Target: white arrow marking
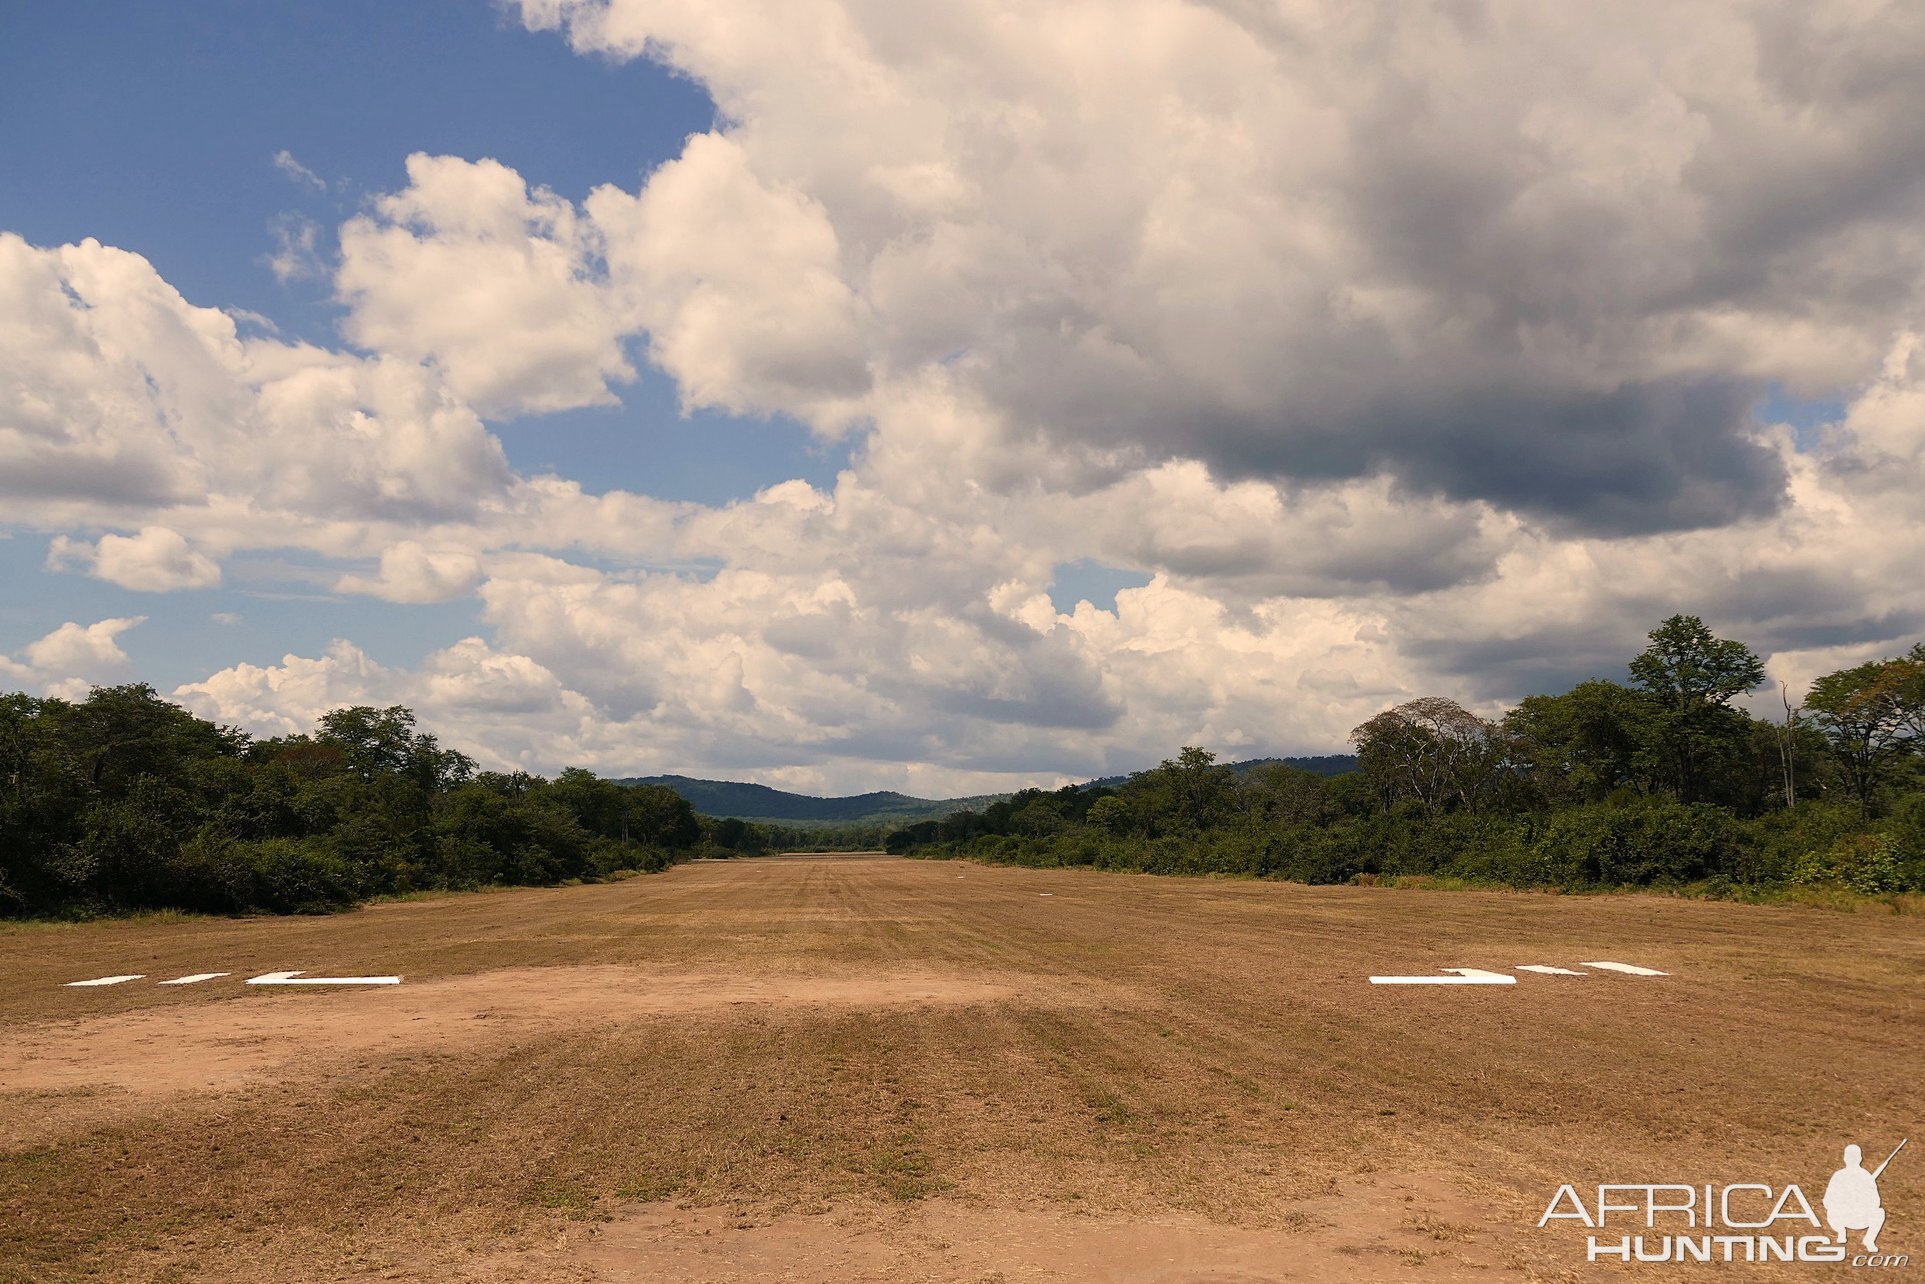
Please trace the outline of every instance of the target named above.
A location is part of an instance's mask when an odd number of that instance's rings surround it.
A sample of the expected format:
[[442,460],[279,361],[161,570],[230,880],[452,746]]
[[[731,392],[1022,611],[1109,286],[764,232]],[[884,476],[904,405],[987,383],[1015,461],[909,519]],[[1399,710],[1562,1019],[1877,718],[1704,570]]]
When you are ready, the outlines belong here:
[[1640,976],[1667,976],[1667,973],[1638,966],[1606,961],[1597,961],[1593,962],[1583,962],[1580,966]]
[[298,971],[283,971],[270,973],[248,979],[245,984],[254,985],[398,985],[402,979],[398,976],[366,977],[309,977]]
[[1456,975],[1436,976],[1370,976],[1370,984],[1485,985],[1509,985],[1517,983],[1515,977],[1476,968],[1450,968],[1442,970]]
[[174,986],[190,985],[230,975],[231,974],[223,972],[193,974],[157,983],[161,985]]
[[1584,976],[1589,974],[1580,971],[1545,965],[1519,965],[1517,970],[1549,975],[1574,976]]
[[66,983],[67,987],[87,987],[110,986],[136,980],[143,979],[144,974],[130,974],[128,975],[117,975]]

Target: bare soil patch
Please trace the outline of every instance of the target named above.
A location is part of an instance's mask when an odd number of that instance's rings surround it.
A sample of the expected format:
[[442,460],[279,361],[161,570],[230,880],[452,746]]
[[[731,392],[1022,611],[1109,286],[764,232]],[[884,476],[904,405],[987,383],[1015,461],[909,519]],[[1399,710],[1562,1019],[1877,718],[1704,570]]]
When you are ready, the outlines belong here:
[[[141,921],[0,929],[0,1192],[0,1280],[113,1280],[1150,1279],[1579,1279],[1582,1238],[1534,1227],[1559,1182],[1825,1180],[1846,1140],[1879,1154],[1925,1126],[1925,918],[1663,899],[1330,888],[869,859],[707,862],[608,886],[513,891],[390,904],[327,919]],[[285,970],[405,976],[395,990],[248,992],[233,981],[64,989],[84,976]],[[1367,976],[1606,959],[1661,969],[1667,977],[1523,975],[1510,987],[1371,987]],[[1880,1246],[1925,1261],[1925,1165],[1901,1157],[1879,1183],[1890,1220]]]
[[1523,1273],[1498,1261],[1482,1225],[1485,1214],[1449,1183],[1428,1176],[1377,1174],[1348,1185],[1342,1194],[1290,1203],[1276,1229],[1227,1226],[1199,1215],[1165,1213],[1130,1219],[1049,1211],[978,1207],[947,1199],[753,1223],[723,1208],[684,1208],[661,1202],[627,1212],[604,1229],[562,1251],[538,1254],[552,1269],[573,1264],[604,1284],[743,1284],[774,1279],[802,1284],[872,1284],[916,1279],[934,1284],[979,1284],[983,1281],[1055,1281],[1095,1284],[1269,1284],[1282,1281],[1341,1282],[1380,1278],[1422,1266],[1421,1280],[1516,1281]]
[[723,1209],[687,1209],[661,1202],[632,1211],[572,1248],[548,1255],[552,1265],[575,1264],[607,1284],[748,1284],[753,1280],[792,1280],[797,1284],[884,1284],[898,1280],[927,1280],[932,1284],[979,1284],[984,1280],[1058,1280],[1098,1284],[1268,1284],[1282,1280],[1326,1282],[1376,1278],[1423,1266],[1423,1280],[1501,1280],[1524,1277],[1496,1261],[1481,1225],[1485,1213],[1448,1184],[1430,1176],[1375,1174],[1347,1185],[1343,1194],[1291,1202],[1276,1229],[1226,1225],[1195,1215],[1151,1215],[1137,1219],[978,1207],[949,1199],[752,1224]]
[[870,1006],[979,1003],[1010,998],[1019,987],[1011,981],[920,970],[848,975],[730,974],[607,966],[508,969],[376,990],[247,991],[226,1001],[157,1008],[16,1029],[0,1050],[0,1146],[41,1139],[101,1117],[125,1114],[128,1094],[143,1097],[215,1092],[269,1079],[373,1067],[375,1058],[535,1039],[543,1034],[732,1007],[773,1006]]

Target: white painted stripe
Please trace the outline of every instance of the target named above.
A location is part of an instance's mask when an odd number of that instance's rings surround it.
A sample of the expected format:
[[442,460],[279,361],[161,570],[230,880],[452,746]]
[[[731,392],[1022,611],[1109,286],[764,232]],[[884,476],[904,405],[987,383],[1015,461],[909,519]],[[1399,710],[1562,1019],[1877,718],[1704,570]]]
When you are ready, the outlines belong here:
[[173,979],[157,982],[161,985],[178,986],[194,984],[231,975],[225,972],[193,974]]
[[1580,971],[1552,966],[1542,965],[1519,965],[1517,970],[1541,974],[1567,976],[1584,976],[1589,974]]
[[136,980],[143,979],[144,974],[128,974],[108,976],[94,979],[65,983],[69,987],[89,987],[110,986]]
[[1472,969],[1451,969],[1465,975],[1425,976],[1370,976],[1370,983],[1380,985],[1511,985],[1516,983],[1515,977]]
[[1605,961],[1583,962],[1580,966],[1641,976],[1667,976],[1667,973],[1634,965]]
[[245,984],[254,985],[398,985],[402,979],[398,976],[360,977],[309,977],[296,970],[270,973],[248,979]]

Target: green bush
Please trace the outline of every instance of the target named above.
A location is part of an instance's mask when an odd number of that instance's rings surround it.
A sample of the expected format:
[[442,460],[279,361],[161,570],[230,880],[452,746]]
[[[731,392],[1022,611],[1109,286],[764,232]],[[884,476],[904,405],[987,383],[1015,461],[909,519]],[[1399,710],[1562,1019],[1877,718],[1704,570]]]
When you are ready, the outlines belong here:
[[183,843],[170,870],[172,885],[167,905],[204,912],[231,913],[265,910],[276,913],[323,913],[353,905],[363,894],[355,868],[321,839],[272,838],[253,842],[202,833]]
[[346,907],[360,899],[362,892],[355,867],[335,853],[325,839],[275,838],[248,845],[244,848],[253,877],[253,905],[278,913],[322,913]]
[[1381,816],[1343,818],[1327,826],[1305,825],[1245,833],[1219,831],[1153,838],[1119,837],[1090,827],[1046,837],[984,836],[952,848],[986,860],[1041,867],[1079,865],[1162,874],[1225,874],[1278,878],[1313,884],[1347,883],[1357,875],[1438,875],[1519,886],[1590,888],[1610,886],[1675,886],[1745,870],[1747,853],[1742,834],[1727,812],[1713,805],[1649,804],[1630,808],[1598,804],[1535,819],[1454,814],[1432,818]]
[[1266,872],[1274,877],[1310,884],[1342,884],[1365,870],[1367,843],[1361,842],[1358,827],[1351,821],[1330,829],[1299,827],[1284,834],[1269,861]]
[[[705,830],[685,801],[658,786],[630,789],[576,770],[553,782],[525,774],[475,773],[473,763],[416,730],[405,708],[336,710],[324,716],[314,734],[260,741],[201,720],[140,685],[96,689],[83,703],[0,694],[0,751],[7,768],[0,796],[0,914],[120,912],[158,907],[220,912],[325,910],[378,894],[501,883],[554,883],[630,870],[657,870],[684,856]],[[756,848],[768,837],[741,822],[715,822],[715,833],[739,847]]]
[[1796,863],[1791,873],[1791,882],[1802,885],[1835,884],[1865,895],[1880,895],[1906,889],[1908,885],[1907,872],[1900,861],[1898,845],[1888,833],[1857,834],[1845,838],[1826,851],[1808,853]]
[[1569,888],[1659,885],[1676,886],[1727,873],[1740,862],[1740,836],[1729,812],[1710,804],[1656,803],[1632,808],[1590,804],[1552,815],[1532,845],[1531,868],[1548,883]]

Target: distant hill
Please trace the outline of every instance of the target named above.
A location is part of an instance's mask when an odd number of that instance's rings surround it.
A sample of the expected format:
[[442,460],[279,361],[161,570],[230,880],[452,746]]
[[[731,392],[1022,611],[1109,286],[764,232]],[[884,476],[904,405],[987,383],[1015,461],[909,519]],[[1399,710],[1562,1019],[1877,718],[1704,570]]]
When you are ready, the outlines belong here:
[[1239,775],[1246,774],[1256,768],[1271,764],[1282,764],[1323,776],[1334,776],[1357,770],[1359,761],[1354,754],[1331,754],[1314,756],[1252,759],[1229,764]]
[[[996,794],[943,799],[923,799],[888,790],[843,797],[818,797],[779,790],[759,784],[708,780],[672,775],[616,779],[622,785],[650,784],[671,787],[699,813],[718,818],[735,818],[796,825],[880,823],[905,824],[927,819],[940,819],[958,810],[980,810],[1009,795]],[[1226,764],[1240,775],[1270,763],[1281,763],[1328,777],[1356,769],[1356,758],[1350,754],[1307,757],[1255,759]],[[1122,775],[1091,781],[1085,787],[1118,787],[1130,777]]]
[[[1332,755],[1252,759],[1223,764],[1241,777],[1262,766],[1274,764],[1281,764],[1323,776],[1334,776],[1357,770],[1358,763],[1355,755],[1336,754]],[[1118,775],[1091,780],[1084,788],[1118,788],[1129,779],[1129,775]]]
[[917,798],[889,790],[851,796],[826,798],[792,793],[757,784],[706,780],[670,775],[616,780],[619,785],[649,784],[667,786],[683,797],[697,812],[715,817],[797,824],[866,823],[905,823],[942,817],[959,810],[980,809],[1008,795],[999,794],[940,800]]

